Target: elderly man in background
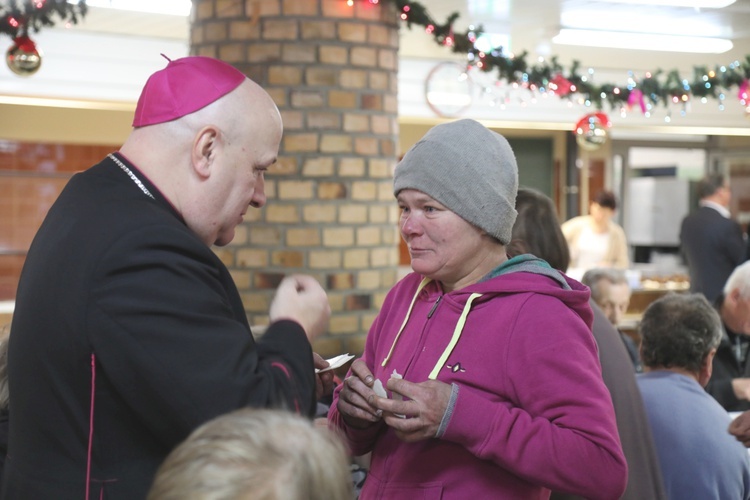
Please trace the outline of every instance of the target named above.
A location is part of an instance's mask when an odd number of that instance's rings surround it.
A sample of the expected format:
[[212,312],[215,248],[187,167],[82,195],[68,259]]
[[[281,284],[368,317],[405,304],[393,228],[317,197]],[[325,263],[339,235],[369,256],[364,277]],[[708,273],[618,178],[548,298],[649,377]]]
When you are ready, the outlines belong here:
[[30,248],[19,284],[9,352],[10,407],[10,441],[3,486],[3,499],[60,499],[105,498],[111,500],[144,498],[156,470],[169,452],[198,426],[216,416],[241,407],[283,407],[310,416],[315,408],[316,390],[331,382],[332,374],[316,377],[314,368],[329,365],[311,352],[310,342],[325,330],[330,313],[326,293],[310,276],[286,277],[270,307],[271,326],[257,343],[251,335],[243,303],[228,270],[210,247],[230,243],[247,210],[265,205],[264,174],[276,160],[283,129],[279,112],[268,94],[231,65],[206,57],[188,57],[172,61],[149,78],[139,99],[131,133],[119,151],[71,179],[47,215]]
[[750,347],[750,262],[746,262],[735,269],[725,284],[723,293],[718,297],[715,306],[721,318],[724,332],[713,363],[713,374],[706,389],[727,411],[744,411],[750,409],[750,363],[748,359],[748,347]]
[[673,500],[699,499],[705,500],[750,499],[750,456],[745,448],[725,431],[732,420],[727,412],[703,390],[711,375],[713,358],[722,335],[718,314],[701,294],[669,294],[652,303],[645,311],[640,328],[642,339],[641,351],[645,372],[637,376],[655,443],[668,497]]
[[[589,287],[591,291],[591,297],[600,307],[612,325],[617,328],[628,308],[631,295],[630,287],[626,276],[623,270],[608,268],[597,268],[588,270],[583,276],[581,282]],[[618,329],[619,335],[628,352],[629,357],[636,372],[641,372],[642,368],[638,348],[635,343],[629,336]]]
[[699,208],[683,219],[680,233],[681,251],[689,270],[691,292],[704,294],[710,302],[714,302],[720,294],[725,283],[735,267],[742,263],[746,257],[746,247],[740,225],[732,219],[729,210],[731,195],[729,184],[724,175],[712,174],[699,181],[697,188],[697,193],[700,199]]

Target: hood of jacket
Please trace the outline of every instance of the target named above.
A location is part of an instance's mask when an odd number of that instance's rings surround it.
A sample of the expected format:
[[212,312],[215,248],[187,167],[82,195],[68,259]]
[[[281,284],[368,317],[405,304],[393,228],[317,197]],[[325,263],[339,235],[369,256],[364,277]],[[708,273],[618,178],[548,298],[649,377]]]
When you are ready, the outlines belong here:
[[[479,282],[448,293],[451,299],[461,303],[466,302],[471,295],[482,294],[473,301],[478,305],[500,294],[534,293],[542,294],[556,298],[561,301],[582,318],[590,329],[593,322],[593,314],[589,305],[590,289],[586,286],[553,268],[544,260],[529,254],[522,254],[506,261],[489,273]],[[422,283],[424,288],[431,293],[442,293],[440,285],[425,278]]]

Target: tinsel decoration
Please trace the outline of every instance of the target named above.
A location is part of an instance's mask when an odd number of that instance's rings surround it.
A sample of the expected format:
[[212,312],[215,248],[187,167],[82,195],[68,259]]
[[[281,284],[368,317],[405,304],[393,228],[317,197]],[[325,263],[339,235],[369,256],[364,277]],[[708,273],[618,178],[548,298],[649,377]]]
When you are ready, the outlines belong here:
[[[475,42],[483,32],[483,28],[470,26],[463,32],[457,31],[453,25],[459,16],[458,12],[452,13],[440,24],[429,13],[424,5],[411,0],[347,0],[350,6],[357,2],[373,4],[392,2],[399,9],[401,19],[409,28],[420,26],[440,45],[449,47],[452,52],[467,55],[469,66],[475,66],[485,72],[494,72],[499,80],[541,92],[547,92],[561,78],[570,85],[569,92],[554,92],[561,97],[580,96],[585,104],[602,110],[605,103],[612,109],[632,108],[636,103],[643,112],[650,106],[661,105],[666,106],[674,102],[685,102],[697,98],[703,102],[710,97],[722,101],[726,91],[742,87],[750,78],[750,55],[725,65],[716,66],[712,69],[702,66],[695,66],[690,77],[682,77],[678,70],[658,70],[646,73],[642,78],[630,78],[627,84],[605,83],[596,84],[582,71],[579,61],[574,61],[569,68],[564,68],[555,57],[532,64],[527,61],[529,56],[527,50],[517,54],[506,54],[501,46],[487,53],[481,51],[475,47]],[[630,97],[635,92],[636,98]]]

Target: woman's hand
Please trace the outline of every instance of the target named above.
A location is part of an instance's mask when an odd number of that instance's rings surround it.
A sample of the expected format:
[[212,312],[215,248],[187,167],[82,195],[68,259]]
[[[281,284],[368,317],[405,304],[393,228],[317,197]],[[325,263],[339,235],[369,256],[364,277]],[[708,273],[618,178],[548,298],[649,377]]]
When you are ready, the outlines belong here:
[[366,428],[381,420],[382,411],[374,406],[375,399],[381,399],[375,393],[372,388],[375,378],[363,360],[357,359],[352,363],[350,376],[345,378],[338,396],[337,408],[346,423],[352,427],[359,428]]
[[374,402],[382,412],[386,424],[393,428],[400,439],[406,442],[413,442],[436,437],[437,433],[451,397],[452,386],[443,382],[431,380],[419,383],[413,383],[399,378],[390,378],[387,384],[388,389],[403,396],[405,400],[379,398]]

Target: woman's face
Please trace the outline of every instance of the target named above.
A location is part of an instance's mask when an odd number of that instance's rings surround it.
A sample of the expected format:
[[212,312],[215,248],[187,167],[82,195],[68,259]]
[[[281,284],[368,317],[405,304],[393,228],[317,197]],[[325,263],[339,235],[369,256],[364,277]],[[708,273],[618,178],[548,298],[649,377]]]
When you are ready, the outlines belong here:
[[590,206],[590,214],[595,221],[599,223],[605,223],[610,221],[614,215],[614,211],[610,208],[602,206],[595,202],[592,202]]
[[[411,266],[414,271],[429,278],[440,281],[454,289],[471,283],[472,273],[477,270],[477,263],[483,255],[483,249],[487,248],[488,236],[483,236],[483,231],[463,219],[429,196],[419,191],[411,189],[404,189],[396,196],[401,210],[400,227],[402,238],[406,241],[411,258]],[[477,279],[484,275],[483,271]]]

